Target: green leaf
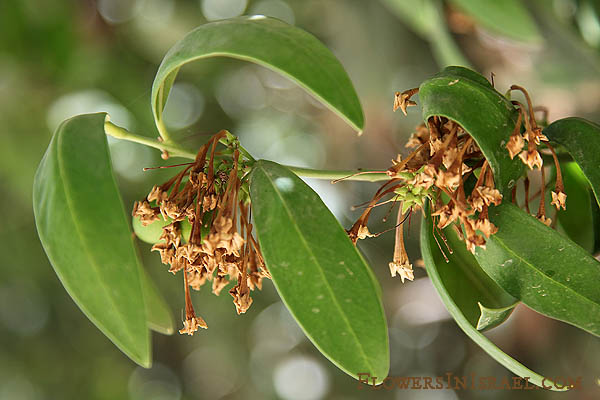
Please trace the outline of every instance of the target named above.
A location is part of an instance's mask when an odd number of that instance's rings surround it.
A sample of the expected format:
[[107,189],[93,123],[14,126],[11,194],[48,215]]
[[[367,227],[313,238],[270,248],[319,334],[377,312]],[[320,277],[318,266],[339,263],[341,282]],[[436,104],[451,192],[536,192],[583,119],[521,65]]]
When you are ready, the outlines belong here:
[[478,302],[478,305],[480,309],[480,316],[477,322],[476,327],[478,331],[484,331],[490,329],[499,325],[508,319],[518,304],[518,301],[512,304],[505,307],[497,308],[489,308]]
[[162,127],[162,113],[171,87],[180,67],[189,62],[210,57],[228,57],[253,62],[275,71],[293,80],[342,118],[360,133],[364,127],[364,118],[361,106],[354,88],[342,65],[332,53],[317,38],[305,31],[276,19],[262,16],[234,18],[205,24],[190,32],[170,49],[161,63],[152,87],[152,108],[157,126]]
[[526,42],[540,43],[543,39],[534,20],[530,15],[527,9],[520,0],[452,0],[452,2],[472,17],[485,28],[492,32],[499,34],[511,39]]
[[512,204],[504,203],[499,206],[490,208],[490,219],[498,228],[498,232],[488,239],[485,250],[478,248],[476,257],[480,265],[493,280],[511,295],[519,299],[530,308],[552,318],[566,322],[600,337],[600,263],[582,248]]
[[146,311],[148,328],[160,333],[167,335],[173,334],[175,330],[174,323],[171,311],[164,298],[147,272],[140,264],[140,270],[139,270]]
[[557,216],[559,227],[569,238],[589,252],[593,252],[596,237],[595,227],[594,208],[598,208],[587,179],[576,163],[572,162],[561,164],[562,175],[566,194],[567,194],[567,206],[566,210],[558,210]]
[[579,166],[590,184],[595,195],[597,201],[600,206],[600,125],[581,118],[570,117],[555,121],[542,131],[547,136],[550,141],[561,144],[568,151]]
[[466,285],[466,279],[464,287],[452,282],[461,278],[454,278],[455,273],[458,277],[465,268],[461,266],[464,262],[461,253],[448,255],[450,262],[446,264],[433,237],[433,232],[431,218],[423,218],[421,229],[421,250],[427,272],[439,296],[449,312],[462,330],[489,355],[513,373],[521,377],[528,377],[530,382],[539,386],[543,385],[550,386],[552,390],[556,390],[549,380],[529,369],[505,353],[474,327],[472,320],[461,307],[461,292],[463,287],[470,292],[475,292],[476,285]]
[[505,145],[516,124],[517,116],[517,111],[508,99],[494,89],[490,83],[480,74],[462,67],[448,67],[433,77],[423,82],[420,87],[419,96],[423,111],[423,117],[425,121],[434,116],[443,116],[460,124],[473,138],[490,164],[494,174],[496,187],[505,194],[513,187],[523,171],[523,163],[511,160]]
[[[443,232],[449,246],[445,246],[443,241],[439,238],[441,249],[437,247],[437,243],[431,234],[426,240],[434,240],[433,254],[437,267],[437,272],[440,276],[445,286],[445,290],[451,293],[455,302],[472,326],[477,326],[481,314],[478,301],[491,308],[502,308],[515,303],[516,299],[508,294],[493,281],[480,267],[474,257],[466,248],[464,242],[460,241],[453,229],[447,227]],[[450,262],[446,263],[442,254],[443,250]],[[433,224],[430,216],[425,223]],[[453,251],[451,255],[448,247]],[[488,329],[494,327],[489,325]]]
[[287,307],[307,336],[320,351],[343,371],[356,378],[359,373],[368,373],[380,382],[387,376],[389,368],[389,354],[387,326],[380,295],[380,288],[367,264],[336,219],[313,190],[288,169],[275,163],[262,160],[255,163],[250,179],[250,193],[252,201],[252,210],[261,250],[277,291]]
[[34,184],[34,211],[38,234],[49,259],[65,289],[84,313],[117,347],[138,364],[148,368],[151,364],[151,354],[149,334],[146,324],[146,314],[139,273],[139,263],[128,222],[112,171],[110,157],[104,129],[105,113],[76,116],[62,123],[55,133],[36,173]]
[[[174,322],[171,311],[164,297],[140,261],[138,262],[140,278],[144,300],[147,320],[147,327],[152,330],[162,334],[169,335],[173,334],[175,330]],[[135,245],[135,249],[138,260],[142,260],[139,253],[139,246]],[[146,228],[140,224],[139,225],[140,228]],[[139,220],[138,218],[134,218],[134,221]]]

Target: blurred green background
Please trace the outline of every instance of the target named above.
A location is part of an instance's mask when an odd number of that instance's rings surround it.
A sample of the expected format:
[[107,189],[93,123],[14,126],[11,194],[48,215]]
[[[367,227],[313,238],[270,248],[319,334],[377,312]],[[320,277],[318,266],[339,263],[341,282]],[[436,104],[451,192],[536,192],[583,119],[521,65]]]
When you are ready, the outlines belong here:
[[[403,144],[420,118],[418,109],[411,108],[408,117],[392,113],[393,92],[413,87],[448,64],[470,65],[487,76],[494,72],[496,88],[504,92],[512,82],[529,88],[535,103],[549,107],[551,120],[573,115],[600,121],[600,6],[595,0],[484,1],[376,0],[1,0],[0,5],[0,291],[0,399],[128,399],[169,400],[192,399],[410,399],[599,398],[600,341],[572,327],[544,318],[520,305],[509,321],[488,334],[501,348],[535,370],[550,377],[583,377],[583,390],[562,395],[543,391],[360,390],[355,381],[335,368],[308,342],[282,305],[271,283],[267,282],[247,314],[238,317],[228,294],[216,298],[207,289],[195,295],[196,308],[210,326],[193,337],[153,335],[155,367],[147,371],[133,364],[92,325],[69,298],[51,268],[36,235],[31,204],[32,177],[55,128],[64,119],[79,113],[108,111],[116,123],[149,136],[156,136],[149,101],[151,81],[166,50],[188,31],[207,21],[245,14],[272,15],[316,34],[344,64],[361,98],[367,119],[365,134],[359,138],[342,121],[286,79],[257,66],[233,60],[208,60],[183,68],[171,94],[165,114],[167,124],[182,142],[193,146],[224,127],[237,135],[254,156],[294,165],[321,168],[386,168],[398,153],[406,154]],[[387,264],[392,259],[393,233],[360,243],[383,287],[390,332],[391,376],[471,375],[505,377],[513,375],[490,358],[463,334],[446,312],[421,268],[417,268],[415,281],[404,284],[390,277]],[[178,160],[162,161],[158,152],[138,145],[110,140],[113,161],[127,209],[171,171],[142,172],[142,167],[165,165]],[[360,212],[351,207],[369,199],[377,184],[308,181],[347,228]],[[145,264],[168,299],[179,325],[183,306],[180,280],[168,273],[149,246],[141,245]],[[413,220],[408,247],[413,260],[419,259],[417,221]],[[380,222],[384,210],[373,218],[372,232],[390,227]]]

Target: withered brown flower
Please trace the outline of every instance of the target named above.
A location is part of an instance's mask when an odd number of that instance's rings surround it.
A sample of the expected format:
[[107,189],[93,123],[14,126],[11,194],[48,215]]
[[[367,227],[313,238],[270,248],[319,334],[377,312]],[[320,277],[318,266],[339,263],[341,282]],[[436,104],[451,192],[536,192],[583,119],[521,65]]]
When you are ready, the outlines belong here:
[[[189,289],[199,290],[208,281],[212,281],[212,292],[217,295],[232,281],[238,282],[230,291],[238,314],[246,312],[252,303],[251,291],[262,286],[262,279],[270,277],[256,241],[253,236],[250,215],[249,197],[240,194],[247,166],[236,148],[227,156],[216,151],[218,143],[228,134],[222,130],[200,148],[195,160],[167,182],[153,187],[146,199],[134,204],[133,214],[146,224],[162,219],[173,221],[163,227],[159,242],[151,250],[159,252],[163,263],[170,266],[169,272],[175,274],[181,271],[184,277],[184,289],[186,312],[183,329],[179,333],[192,335],[199,327],[207,328],[205,321],[195,314]],[[192,226],[189,237],[182,237],[180,222],[186,219]]]

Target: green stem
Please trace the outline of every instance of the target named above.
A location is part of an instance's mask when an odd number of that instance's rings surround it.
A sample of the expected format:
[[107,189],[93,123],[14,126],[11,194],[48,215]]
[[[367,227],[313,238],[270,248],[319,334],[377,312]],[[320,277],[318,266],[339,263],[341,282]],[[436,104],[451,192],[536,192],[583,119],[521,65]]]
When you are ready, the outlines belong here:
[[[172,142],[164,142],[134,133],[133,133],[108,121],[106,121],[104,127],[106,134],[115,138],[142,144],[163,151],[167,151],[170,156],[187,158],[192,160],[196,158],[196,153],[177,144]],[[287,166],[291,171],[300,176],[304,177],[331,180],[347,178],[344,180],[373,182],[389,180],[389,176],[383,171],[378,171],[340,170],[321,170],[291,166]],[[240,152],[250,160],[254,160],[250,154],[241,146],[239,146]],[[358,175],[354,174],[361,173]]]
[[106,134],[115,138],[129,141],[146,145],[147,146],[155,148],[162,151],[167,151],[170,156],[187,158],[194,160],[196,155],[194,152],[184,148],[177,144],[172,142],[161,141],[137,134],[131,132],[108,121],[106,121],[104,127]]
[[[285,166],[297,175],[302,177],[332,180],[340,180],[342,179],[352,181],[356,181],[375,182],[388,180],[391,178],[383,171],[371,171],[349,170],[321,170],[290,166]],[[355,174],[360,173],[360,176]]]
[[161,118],[157,120],[157,128],[159,132],[159,134],[163,141],[168,143],[172,142],[170,133],[167,130],[162,119],[163,118]]

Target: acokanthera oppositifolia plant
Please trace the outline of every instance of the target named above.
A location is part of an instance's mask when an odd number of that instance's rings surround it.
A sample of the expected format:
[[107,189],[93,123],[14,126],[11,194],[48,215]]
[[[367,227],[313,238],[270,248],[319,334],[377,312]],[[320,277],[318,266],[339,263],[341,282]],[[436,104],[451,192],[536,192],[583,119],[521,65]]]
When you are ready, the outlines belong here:
[[[600,195],[600,125],[574,117],[548,123],[546,109],[534,106],[525,88],[515,85],[500,93],[484,76],[463,67],[448,67],[415,88],[396,93],[393,108],[406,113],[417,97],[423,118],[405,147],[413,149],[407,158],[398,157],[386,171],[326,171],[292,167],[254,158],[229,131],[219,131],[198,149],[189,149],[173,140],[163,123],[162,112],[178,71],[184,64],[204,58],[223,56],[257,63],[290,78],[360,132],[365,124],[360,103],[345,70],[331,52],[312,35],[278,20],[264,17],[243,17],[201,25],[170,49],[161,63],[152,87],[151,104],[159,139],[132,133],[112,123],[106,113],[79,115],[63,122],[54,134],[34,180],[34,210],[39,235],[49,259],[66,290],[90,320],[129,358],[147,368],[151,363],[149,329],[170,334],[174,329],[169,309],[145,271],[136,252],[135,239],[151,243],[170,273],[180,276],[184,284],[185,317],[179,333],[191,335],[208,324],[194,308],[190,292],[208,284],[216,296],[228,287],[238,314],[245,313],[252,304],[251,292],[261,289],[264,279],[271,279],[284,303],[312,343],[335,365],[353,377],[367,372],[375,385],[386,378],[389,368],[388,334],[379,285],[355,242],[374,236],[367,227],[372,209],[387,202],[396,211],[396,246],[388,268],[403,282],[413,280],[413,268],[403,245],[404,220],[421,212],[421,250],[428,275],[444,304],[461,329],[488,354],[514,373],[540,386],[544,378],[507,355],[481,333],[504,322],[519,302],[546,316],[566,322],[597,336],[600,332],[600,264],[591,254],[596,248]],[[174,167],[173,177],[150,188],[147,197],[126,208],[132,209],[134,236],[113,175],[106,135],[159,149],[165,157],[184,157],[190,161]],[[355,223],[345,231],[314,191],[298,176],[382,182]],[[531,177],[542,183],[530,190]],[[512,100],[516,91],[525,101]]]

